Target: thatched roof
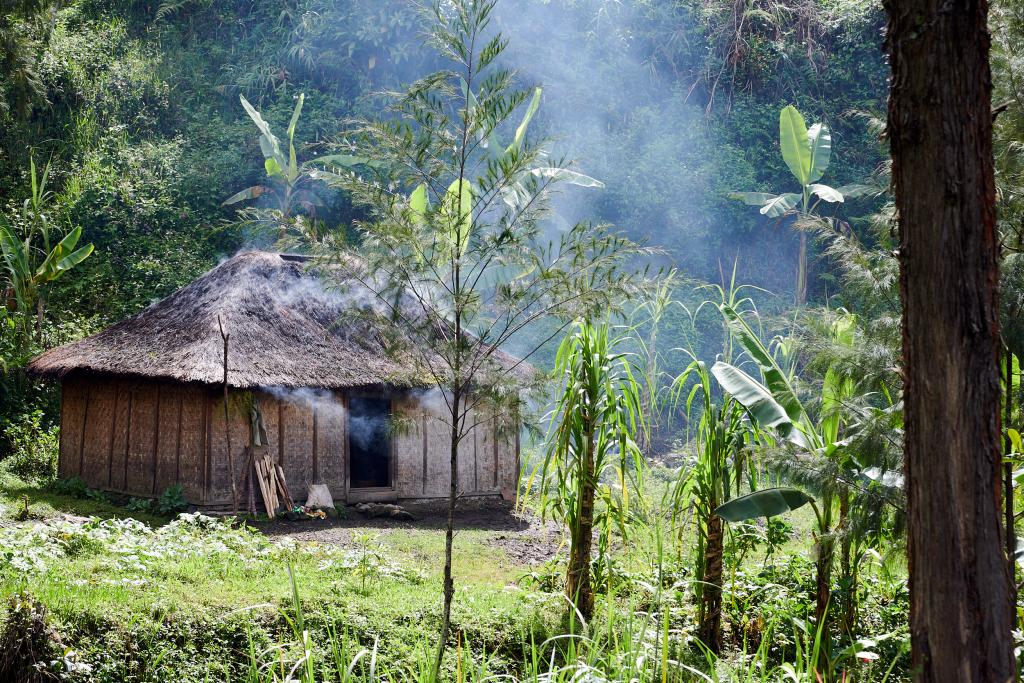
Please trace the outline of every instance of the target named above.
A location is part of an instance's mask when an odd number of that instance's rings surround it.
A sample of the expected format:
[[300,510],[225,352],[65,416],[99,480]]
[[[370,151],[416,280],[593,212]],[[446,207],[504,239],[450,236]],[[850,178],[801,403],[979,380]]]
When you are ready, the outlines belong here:
[[306,257],[251,251],[238,254],[171,295],[96,335],[47,351],[29,363],[31,373],[58,378],[75,371],[107,373],[219,385],[223,378],[223,346],[217,318],[229,335],[229,385],[241,388],[268,386],[337,388],[376,385],[413,386],[429,384],[422,372],[416,373],[413,357],[395,351],[402,346],[376,329],[360,311],[369,308],[374,299],[370,290],[332,269],[332,282],[341,281],[342,287],[328,287],[308,266]]

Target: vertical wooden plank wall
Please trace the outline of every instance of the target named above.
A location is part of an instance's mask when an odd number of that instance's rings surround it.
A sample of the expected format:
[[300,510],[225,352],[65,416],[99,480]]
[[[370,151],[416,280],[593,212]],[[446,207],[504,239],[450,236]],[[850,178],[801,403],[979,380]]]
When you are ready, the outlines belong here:
[[[467,432],[459,445],[458,472],[458,491],[466,493],[476,492],[476,483],[475,472],[476,468],[475,427],[471,427],[477,419],[477,411],[472,411],[464,418]],[[450,451],[450,445],[444,452]],[[450,436],[448,442],[450,443]]]
[[283,401],[281,413],[284,428],[281,439],[284,459],[283,466],[288,487],[293,499],[297,501],[304,500],[309,486],[312,482],[312,457],[314,440],[312,412],[312,407],[309,403]]
[[423,497],[436,497],[448,495],[450,476],[450,428],[441,416],[439,411],[428,411],[426,420],[427,430],[427,469],[423,491]]
[[108,486],[109,490],[123,491],[126,487],[126,458],[128,450],[128,436],[131,426],[131,413],[134,395],[131,385],[124,381],[117,381],[114,388],[116,404],[112,418],[112,439],[108,446]]
[[[227,443],[228,439],[225,421],[223,394],[218,392],[208,392],[209,432],[207,439],[209,444],[208,462],[209,474],[209,483],[206,492],[206,505],[223,507],[232,505],[232,494]],[[245,505],[245,492],[242,485],[247,460],[245,450],[249,443],[250,418],[247,412],[241,408],[241,402],[229,399],[228,425],[230,429],[232,458],[235,469],[235,483],[239,496],[239,505]]]
[[182,407],[185,390],[178,385],[168,384],[163,387],[159,394],[158,418],[157,423],[152,494],[159,495],[170,486],[179,482],[182,418]]
[[82,422],[85,411],[84,383],[77,380],[70,380],[63,383],[62,398],[62,416],[61,433],[58,469],[62,477],[68,477],[81,476],[79,455],[83,441]]
[[347,460],[345,456],[347,437],[343,394],[334,392],[334,402],[318,405],[316,431],[319,477],[319,483],[327,485],[336,503],[345,502]]
[[[193,504],[223,507],[231,502],[223,407],[219,394],[207,387],[111,378],[69,378],[63,385],[59,471],[61,477],[80,476],[89,486],[142,496],[158,496],[169,486],[180,483],[188,500]],[[263,450],[283,465],[293,497],[301,502],[310,483],[325,483],[337,502],[344,502],[347,486],[346,392],[335,392],[336,402],[324,401],[316,405],[292,403],[261,392],[257,394],[269,440]],[[449,428],[436,410],[410,397],[393,398],[394,414],[403,420],[403,428],[392,437],[395,490],[399,498],[444,497],[449,489]],[[504,418],[486,420],[467,435],[460,448],[459,487],[463,494],[491,494],[514,487],[518,478],[518,440]],[[241,497],[250,427],[249,416],[234,405],[230,421],[236,480]]]
[[154,444],[157,428],[157,414],[159,402],[159,385],[139,382],[134,388],[130,414],[130,430],[128,436],[128,443],[124,492],[134,494],[151,495],[154,460]]
[[394,459],[394,483],[398,497],[403,498],[421,497],[423,484],[423,412],[416,401],[410,399],[394,398],[392,402],[392,412],[401,427],[393,436],[392,455]]
[[84,440],[82,478],[90,487],[102,489],[109,485],[109,468],[110,448],[114,435],[113,430],[118,388],[116,383],[111,381],[92,382],[87,418],[85,422],[85,436]]
[[203,387],[190,386],[183,388],[181,396],[181,437],[178,480],[188,501],[194,504],[200,504],[203,496],[204,457],[206,445],[205,420],[206,415],[205,406],[206,389]]

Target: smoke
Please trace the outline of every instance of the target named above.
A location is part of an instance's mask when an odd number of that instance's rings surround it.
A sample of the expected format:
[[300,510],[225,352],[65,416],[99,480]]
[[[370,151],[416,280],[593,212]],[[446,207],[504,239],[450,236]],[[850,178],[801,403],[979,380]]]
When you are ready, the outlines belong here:
[[310,301],[322,302],[340,310],[354,310],[371,311],[381,314],[385,312],[385,306],[370,288],[354,280],[334,281],[326,277],[310,274],[302,277],[291,279],[285,284],[274,289],[274,300],[285,308],[297,308]]
[[262,387],[263,391],[282,401],[299,407],[316,410],[319,414],[324,415],[344,417],[345,411],[342,401],[331,390],[315,388],[292,388],[276,386]]
[[685,273],[706,280],[719,280],[719,260],[730,270],[733,258],[740,258],[740,278],[779,291],[791,288],[794,242],[771,228],[738,236],[736,223],[750,224],[752,210],[724,197],[731,190],[755,188],[755,171],[743,151],[714,138],[719,134],[706,116],[703,67],[707,49],[687,9],[616,0],[575,0],[567,3],[544,0],[501,0],[495,9],[494,26],[510,40],[503,61],[519,72],[521,84],[542,86],[543,100],[531,132],[554,137],[553,157],[573,159],[581,171],[606,183],[604,189],[564,187],[554,201],[556,230],[580,221],[610,222],[635,240],[667,252],[658,265],[680,267]]
[[351,409],[347,411],[343,402],[335,392],[326,389],[312,388],[293,388],[272,386],[262,388],[263,391],[286,403],[308,410],[315,410],[319,419],[342,420],[346,426],[347,436],[355,445],[364,450],[368,450],[388,437],[390,426],[390,412],[387,408],[388,400],[377,397],[367,398],[349,397]]

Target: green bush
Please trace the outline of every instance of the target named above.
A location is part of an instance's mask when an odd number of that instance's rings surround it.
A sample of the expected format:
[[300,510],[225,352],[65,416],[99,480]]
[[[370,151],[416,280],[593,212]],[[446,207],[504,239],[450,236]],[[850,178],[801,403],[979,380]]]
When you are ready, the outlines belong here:
[[173,516],[187,509],[188,503],[184,496],[183,490],[180,484],[174,484],[163,491],[157,503],[156,509],[159,514],[167,516]]
[[89,490],[88,487],[82,479],[76,476],[68,478],[55,480],[52,487],[56,493],[67,496],[77,498],[85,498]]
[[153,500],[142,498],[136,498],[134,497],[129,499],[125,505],[125,509],[131,512],[143,512],[148,513],[152,511],[154,502]]
[[44,414],[40,409],[19,416],[4,429],[4,437],[12,446],[11,454],[3,461],[6,469],[26,481],[42,483],[50,483],[56,479],[59,447],[59,426],[46,426],[44,419]]

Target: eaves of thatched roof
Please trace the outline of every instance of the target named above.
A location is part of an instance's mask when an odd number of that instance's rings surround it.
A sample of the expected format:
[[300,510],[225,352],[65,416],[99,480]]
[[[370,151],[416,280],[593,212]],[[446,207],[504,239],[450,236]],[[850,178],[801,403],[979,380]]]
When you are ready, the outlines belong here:
[[330,288],[310,269],[304,257],[251,251],[236,255],[161,301],[93,336],[45,352],[29,363],[30,373],[59,378],[73,372],[90,372],[219,385],[223,379],[223,348],[218,318],[229,335],[229,385],[240,388],[276,386],[338,388],[373,385],[424,386],[431,383],[411,357],[395,350],[402,347],[357,312],[370,306],[374,297],[366,287],[332,273],[332,281],[342,280],[342,288]]

